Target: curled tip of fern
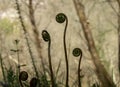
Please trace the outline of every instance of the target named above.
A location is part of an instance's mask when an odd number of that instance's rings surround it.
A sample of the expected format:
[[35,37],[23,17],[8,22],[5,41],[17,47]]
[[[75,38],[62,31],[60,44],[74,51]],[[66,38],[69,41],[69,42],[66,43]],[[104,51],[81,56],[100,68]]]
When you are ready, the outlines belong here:
[[30,87],[36,87],[38,83],[38,79],[34,77],[30,80]]
[[21,73],[20,71],[19,79],[22,81],[26,81],[28,78],[28,73],[26,71],[22,71]]
[[67,18],[65,14],[64,13],[60,13],[56,15],[56,21],[59,23],[64,23],[64,22],[66,19]]
[[43,40],[47,42],[50,41],[50,37],[49,33],[45,30],[42,31],[42,36]]
[[72,55],[73,53],[73,56],[77,57],[81,55],[82,54],[82,50],[80,48],[76,48],[74,49]]

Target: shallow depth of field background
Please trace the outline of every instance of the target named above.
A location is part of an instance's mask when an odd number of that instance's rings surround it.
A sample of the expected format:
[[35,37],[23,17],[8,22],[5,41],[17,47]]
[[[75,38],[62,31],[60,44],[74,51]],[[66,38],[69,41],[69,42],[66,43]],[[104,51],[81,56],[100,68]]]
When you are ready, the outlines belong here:
[[[67,48],[69,60],[70,76],[70,81],[71,87],[75,82],[77,78],[77,70],[78,62],[79,58],[73,56],[72,54],[72,50],[77,47],[81,48],[83,52],[82,62],[81,67],[82,71],[81,74],[84,75],[84,79],[83,77],[82,82],[83,87],[89,87],[87,83],[89,82],[91,84],[98,81],[94,71],[94,66],[91,60],[91,57],[88,48],[86,40],[85,40],[82,28],[76,13],[74,5],[72,0],[33,0],[33,5],[35,9],[35,19],[37,27],[39,30],[39,34],[40,34],[39,38],[41,39],[42,51],[42,55],[44,59],[45,65],[47,68],[48,66],[48,56],[47,52],[48,45],[42,38],[41,33],[44,29],[48,31],[51,37],[52,42],[51,43],[51,52],[53,68],[54,72],[56,72],[57,66],[61,60],[61,64],[58,75],[59,79],[58,80],[65,82],[65,70],[66,72],[65,65],[64,53],[63,44],[63,35],[65,24],[60,24],[56,22],[55,17],[58,13],[65,13],[68,18],[67,38],[66,36],[67,44]],[[118,84],[119,80],[118,71],[118,31],[117,33],[118,24],[117,20],[118,20],[117,16],[118,8],[117,3],[113,0],[111,0],[111,5],[106,1],[108,0],[82,0],[83,3],[85,7],[86,16],[88,17],[88,21],[90,24],[91,29],[97,50],[100,56],[102,62],[110,75],[112,76],[115,83]],[[20,49],[20,65],[25,64],[25,66],[22,66],[21,69],[27,71],[31,77],[35,75],[33,68],[28,50],[25,39],[24,33],[22,29],[21,25],[19,21],[18,16],[15,5],[15,1],[13,0],[0,0],[0,52],[2,55],[4,66],[5,67],[9,68],[11,64],[15,70],[15,66],[17,63],[17,57],[16,52],[11,51],[11,49],[16,49],[15,40],[19,40],[18,48]],[[30,23],[28,10],[27,7],[28,1],[26,0],[20,0],[20,5],[22,12],[22,17],[24,18],[24,22],[26,27],[29,34],[28,33],[29,40],[33,55],[34,55],[34,61],[36,65],[39,72],[41,71],[40,65],[41,61],[38,55],[35,44],[34,35],[31,28],[32,28]],[[3,80],[1,68],[0,70],[0,81],[2,81]]]

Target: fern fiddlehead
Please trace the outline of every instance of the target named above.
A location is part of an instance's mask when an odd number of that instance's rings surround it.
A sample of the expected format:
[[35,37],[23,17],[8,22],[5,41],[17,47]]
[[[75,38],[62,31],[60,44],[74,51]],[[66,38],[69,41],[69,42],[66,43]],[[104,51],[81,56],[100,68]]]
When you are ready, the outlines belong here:
[[51,43],[51,39],[49,33],[45,30],[42,31],[42,36],[44,41],[48,42],[48,57],[49,67],[51,75],[51,77],[52,87],[55,87],[54,76],[52,67],[51,56],[50,54],[51,50],[50,52]]
[[56,21],[59,23],[64,23],[66,20],[66,25],[65,26],[63,39],[64,49],[65,54],[66,68],[66,87],[69,87],[69,69],[68,58],[67,54],[66,41],[66,32],[68,23],[68,19],[66,15],[64,13],[60,13],[56,15]]
[[19,80],[21,87],[24,87],[22,83],[22,81],[26,81],[28,78],[28,73],[26,71],[22,71],[21,73],[20,71]]
[[82,56],[82,50],[79,48],[74,48],[73,52],[73,56],[77,57],[80,56],[78,67],[78,87],[81,87],[81,77],[80,73],[81,69],[80,68]]

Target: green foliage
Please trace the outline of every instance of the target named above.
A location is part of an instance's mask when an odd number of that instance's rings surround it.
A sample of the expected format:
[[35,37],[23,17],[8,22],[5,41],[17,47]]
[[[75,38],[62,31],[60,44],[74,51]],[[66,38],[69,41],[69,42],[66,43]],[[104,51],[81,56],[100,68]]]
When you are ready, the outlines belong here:
[[12,33],[14,28],[15,24],[14,22],[10,21],[10,19],[6,18],[2,19],[0,21],[0,30],[4,31],[5,34],[9,34]]
[[44,75],[42,75],[40,79],[42,87],[50,87],[50,81],[48,81],[46,76]]
[[[8,69],[4,67],[5,71],[6,72],[4,72],[6,76],[5,75],[6,82],[4,83],[8,85],[8,87],[21,87],[19,83],[19,77],[17,71],[15,71],[12,67],[12,66]],[[41,74],[39,79],[38,77],[40,84],[40,86],[43,87],[50,87],[51,86],[51,82],[46,75],[42,74]],[[22,82],[24,85],[24,87],[30,87],[30,86],[29,82],[25,81],[22,81]],[[59,84],[55,83],[55,87],[59,87]],[[56,78],[55,81],[56,83]],[[47,71],[46,70],[46,72],[47,72]],[[57,72],[58,74],[58,71]],[[24,76],[23,75],[23,77],[24,77]],[[4,86],[3,85],[3,87],[4,87]]]
[[11,66],[6,72],[7,75],[6,76],[7,82],[9,86],[10,87],[20,87],[18,83],[18,77],[12,68]]

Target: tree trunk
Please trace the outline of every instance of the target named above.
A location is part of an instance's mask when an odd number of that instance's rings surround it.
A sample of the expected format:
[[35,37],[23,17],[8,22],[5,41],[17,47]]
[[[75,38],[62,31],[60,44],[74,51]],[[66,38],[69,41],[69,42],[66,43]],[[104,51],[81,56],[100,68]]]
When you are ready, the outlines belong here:
[[95,68],[96,74],[98,78],[101,83],[101,87],[116,87],[112,79],[104,67],[101,63],[99,55],[98,56],[97,52],[94,42],[91,31],[89,25],[88,21],[87,23],[87,18],[85,14],[85,10],[83,5],[80,1],[76,0],[73,0],[75,7],[75,8],[77,12],[77,14],[79,18],[79,20],[82,26],[85,37],[88,43],[89,50],[91,54],[92,60],[95,66]]
[[118,6],[119,6],[118,11],[118,63],[119,73],[120,75],[120,0],[117,0]]

